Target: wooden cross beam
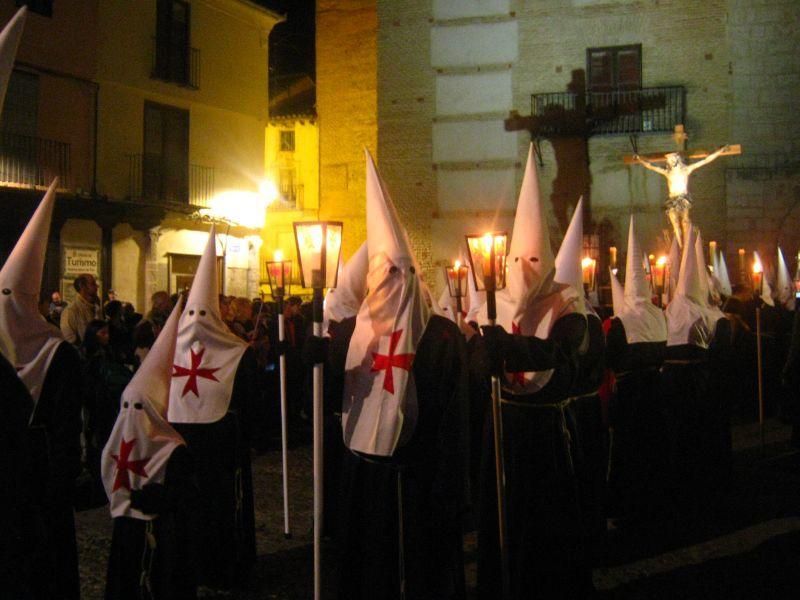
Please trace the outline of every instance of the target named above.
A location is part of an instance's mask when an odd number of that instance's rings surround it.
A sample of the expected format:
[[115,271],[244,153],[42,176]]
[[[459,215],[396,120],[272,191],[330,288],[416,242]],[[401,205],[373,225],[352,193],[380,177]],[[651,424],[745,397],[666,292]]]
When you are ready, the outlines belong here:
[[[648,154],[639,154],[641,158],[650,162],[665,162],[667,154],[677,152],[674,150],[665,152]],[[685,159],[701,159],[706,157],[711,153],[703,150],[694,150],[686,152],[678,151]],[[742,153],[741,145],[737,144],[732,144],[725,150],[719,154],[720,156],[739,155]],[[624,155],[623,160],[626,165],[637,164],[637,162],[633,155]]]

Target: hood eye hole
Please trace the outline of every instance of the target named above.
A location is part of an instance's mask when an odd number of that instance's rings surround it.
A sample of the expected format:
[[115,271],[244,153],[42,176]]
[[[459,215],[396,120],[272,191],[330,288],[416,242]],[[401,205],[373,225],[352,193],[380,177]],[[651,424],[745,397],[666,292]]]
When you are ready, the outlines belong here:
[[398,272],[398,268],[396,266],[392,266],[389,270],[390,275],[391,274],[394,274]]
[[515,257],[514,260],[515,264],[517,261],[518,263],[519,257]]
[[141,410],[143,407],[142,403],[138,402],[134,404],[134,408],[137,409]]
[[5,288],[2,290],[2,294],[5,295],[9,295],[12,293],[10,288]]
[[200,310],[199,313],[200,316],[204,316],[206,315],[206,311],[204,310]]
[[539,259],[536,257],[530,257],[529,260],[534,263],[539,262]]
[[189,311],[189,315],[192,316],[193,316],[195,312],[193,309]]
[[123,408],[127,408],[129,407],[129,403],[126,401],[124,401],[123,404]]
[[410,273],[415,274],[416,270],[415,272],[415,267],[411,266],[409,269]]

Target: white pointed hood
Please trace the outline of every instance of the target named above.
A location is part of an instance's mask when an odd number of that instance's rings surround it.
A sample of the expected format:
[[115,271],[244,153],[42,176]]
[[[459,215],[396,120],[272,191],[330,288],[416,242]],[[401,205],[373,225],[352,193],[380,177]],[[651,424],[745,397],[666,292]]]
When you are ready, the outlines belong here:
[[390,456],[411,437],[415,428],[418,411],[416,386],[413,375],[413,362],[418,344],[425,330],[432,310],[426,301],[426,292],[420,279],[420,271],[406,234],[400,223],[390,197],[370,155],[366,151],[366,212],[369,271],[367,277],[367,293],[358,313],[346,360],[342,423],[345,445],[352,450],[376,456]]
[[609,274],[611,287],[613,315],[618,318],[625,309],[624,298],[624,288],[611,268],[609,268]]
[[585,300],[584,296],[582,262],[583,248],[583,198],[582,195],[578,202],[558,253],[555,259],[555,271],[554,282],[569,285],[575,290],[578,296],[578,305],[580,312],[585,314],[594,312]]
[[15,368],[32,396],[35,406],[38,401],[48,368],[58,346],[63,340],[59,330],[47,322],[39,313],[38,304],[51,221],[56,198],[57,178],[51,184],[11,253],[0,271],[0,351]]
[[467,323],[476,322],[478,321],[480,311],[486,302],[486,291],[479,291],[476,287],[472,272],[472,268],[468,267],[467,283],[468,287],[467,304],[467,313],[465,319]]
[[212,423],[221,419],[228,411],[235,375],[240,361],[248,345],[231,332],[222,320],[219,305],[218,279],[216,253],[216,231],[213,224],[179,323],[170,394],[169,421],[176,423]]
[[122,394],[120,410],[114,427],[102,453],[101,468],[103,483],[110,502],[111,517],[131,517],[149,521],[158,515],[144,513],[130,506],[130,492],[151,483],[164,483],[169,458],[176,447],[186,443],[167,421],[173,356],[175,351],[179,318],[181,314],[181,299],[179,299],[153,346]]
[[22,35],[27,14],[27,10],[24,5],[16,13],[3,29],[0,33],[0,114],[3,107],[8,85],[13,68],[18,48]]
[[763,260],[762,260],[758,251],[754,251],[753,254],[755,260],[762,265],[762,281],[763,279],[761,294],[761,298],[766,305],[773,306],[776,304],[774,303],[772,288],[769,282],[766,265]]
[[727,266],[724,251],[719,250],[715,258],[716,262],[714,272],[720,286],[720,290],[723,295],[728,296],[732,295],[732,287]]
[[324,315],[323,332],[327,333],[329,321],[339,322],[356,315],[362,303],[366,293],[367,275],[369,265],[367,245],[365,241],[341,268],[337,280],[337,287],[328,291],[324,304]]
[[[531,144],[518,202],[507,263],[507,287],[496,294],[497,316],[496,323],[511,333],[547,339],[553,326],[558,319],[568,314],[579,312],[580,296],[572,286],[552,281],[555,275],[555,262],[551,247],[547,219],[541,200],[533,148]],[[553,370],[539,372],[507,373],[503,386],[511,393],[523,395],[537,392],[547,384],[552,376]],[[488,321],[485,304],[479,314],[479,323],[486,325]]]
[[641,249],[636,235],[634,218],[632,214],[630,220],[626,264],[625,282],[623,294],[623,307],[620,313],[615,310],[615,314],[622,322],[625,330],[628,343],[664,342],[667,338],[667,328],[663,310],[652,303],[650,283],[647,281],[643,263],[645,256]]
[[795,310],[795,299],[794,284],[782,251],[779,246],[777,249],[777,261],[776,288],[774,291],[776,301],[789,310]]
[[704,274],[705,268],[704,260],[698,257],[696,246],[697,235],[694,228],[690,228],[682,255],[679,278],[675,295],[665,311],[667,319],[668,333],[667,346],[690,344],[707,349],[713,337],[717,321],[725,315],[716,307],[711,306],[708,301],[708,284]]
[[679,244],[677,238],[673,237],[670,245],[670,249],[668,255],[669,281],[668,300],[672,300],[676,292],[680,275],[680,267],[682,256]]

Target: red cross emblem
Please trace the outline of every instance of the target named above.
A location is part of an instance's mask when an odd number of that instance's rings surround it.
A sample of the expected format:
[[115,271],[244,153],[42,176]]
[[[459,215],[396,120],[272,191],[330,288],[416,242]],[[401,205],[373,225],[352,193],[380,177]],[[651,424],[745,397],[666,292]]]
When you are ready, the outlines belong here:
[[[526,380],[524,376],[524,372],[511,372],[513,382],[517,384],[523,388],[526,384]],[[520,326],[516,323],[512,321],[512,334],[521,334],[521,330]]]
[[403,330],[398,330],[391,333],[388,355],[382,355],[373,351],[373,364],[371,368],[371,372],[385,371],[383,388],[390,393],[394,394],[393,368],[400,368],[407,371],[410,371],[415,354],[401,354],[395,355],[394,353],[401,337]]
[[205,349],[203,347],[197,354],[190,347],[191,361],[191,366],[189,369],[179,365],[173,365],[174,371],[171,377],[188,377],[182,392],[182,397],[191,391],[199,398],[199,394],[197,384],[197,378],[199,377],[215,381],[219,380],[213,375],[219,368],[199,368]]
[[117,463],[117,470],[112,490],[112,493],[121,487],[130,491],[130,481],[128,471],[132,472],[143,477],[148,477],[144,467],[151,458],[147,458],[136,460],[129,460],[129,456],[136,442],[135,438],[128,442],[123,439],[120,448],[119,455],[111,455],[112,459]]

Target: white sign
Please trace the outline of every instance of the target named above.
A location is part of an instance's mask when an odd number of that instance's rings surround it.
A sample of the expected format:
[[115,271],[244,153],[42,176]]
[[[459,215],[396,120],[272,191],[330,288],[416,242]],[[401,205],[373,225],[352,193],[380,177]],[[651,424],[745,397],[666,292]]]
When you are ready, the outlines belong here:
[[100,275],[100,250],[91,248],[78,248],[65,246],[63,250],[64,261],[63,266],[63,278],[73,277],[85,273],[92,274],[98,279]]

